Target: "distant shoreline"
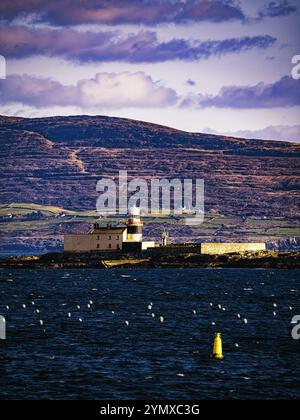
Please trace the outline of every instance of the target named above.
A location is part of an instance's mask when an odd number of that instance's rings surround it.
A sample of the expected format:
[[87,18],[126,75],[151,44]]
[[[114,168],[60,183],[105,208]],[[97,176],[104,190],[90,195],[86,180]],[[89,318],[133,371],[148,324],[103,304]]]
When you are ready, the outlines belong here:
[[84,268],[103,269],[111,269],[120,268],[124,269],[153,268],[176,268],[180,269],[189,268],[242,268],[255,269],[259,268],[266,269],[300,269],[300,252],[282,252],[266,251],[264,252],[259,252],[236,254],[212,255],[202,255],[194,253],[185,253],[178,255],[149,256],[145,254],[132,255],[115,253],[99,253],[95,252],[87,253],[51,253],[38,256],[29,256],[5,258],[0,259],[0,268],[21,269],[80,269]]

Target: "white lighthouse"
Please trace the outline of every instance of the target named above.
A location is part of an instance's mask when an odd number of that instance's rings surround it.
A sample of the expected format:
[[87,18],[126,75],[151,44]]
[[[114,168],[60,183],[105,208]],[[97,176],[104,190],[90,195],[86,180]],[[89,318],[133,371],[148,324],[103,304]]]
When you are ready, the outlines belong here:
[[142,235],[143,224],[145,224],[141,221],[140,212],[140,208],[136,207],[133,208],[129,210],[129,217],[126,223],[127,227],[127,242],[142,242],[143,240],[143,233]]

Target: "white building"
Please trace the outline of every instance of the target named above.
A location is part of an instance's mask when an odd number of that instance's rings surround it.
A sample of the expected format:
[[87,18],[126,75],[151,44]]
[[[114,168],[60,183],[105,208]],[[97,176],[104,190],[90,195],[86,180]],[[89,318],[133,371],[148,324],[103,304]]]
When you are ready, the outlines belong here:
[[80,252],[103,251],[132,251],[130,250],[139,251],[152,247],[156,247],[155,242],[147,242],[143,241],[143,223],[140,217],[140,211],[137,207],[130,211],[129,217],[124,227],[114,227],[111,225],[101,226],[97,223],[94,224],[92,229],[87,234],[69,234],[64,236],[64,248],[65,252]]

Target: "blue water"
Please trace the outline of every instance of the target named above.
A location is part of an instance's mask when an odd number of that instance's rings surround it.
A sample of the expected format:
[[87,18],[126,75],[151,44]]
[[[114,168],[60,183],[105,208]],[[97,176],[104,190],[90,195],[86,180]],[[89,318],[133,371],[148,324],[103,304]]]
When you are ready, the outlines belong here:
[[[291,338],[291,321],[294,315],[300,314],[300,271],[278,270],[171,270],[110,271],[98,270],[0,270],[0,312],[7,320],[7,340],[0,340],[0,399],[221,399],[300,398],[300,342]],[[216,361],[210,358],[215,331],[223,335],[224,361]],[[248,320],[247,326],[237,317],[237,313]],[[160,315],[164,317],[164,324],[159,321]],[[219,303],[226,311],[218,310]],[[90,299],[94,303],[88,309]],[[152,310],[147,308],[153,302]]]

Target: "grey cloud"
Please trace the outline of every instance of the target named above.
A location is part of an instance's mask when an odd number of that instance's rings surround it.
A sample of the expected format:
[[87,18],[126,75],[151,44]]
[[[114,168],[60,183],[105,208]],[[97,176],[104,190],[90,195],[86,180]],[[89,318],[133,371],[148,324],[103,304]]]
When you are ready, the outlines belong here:
[[288,1],[286,0],[282,0],[280,1],[272,1],[266,5],[265,5],[263,9],[259,11],[259,16],[260,18],[271,17],[278,17],[287,16],[297,12],[297,8]]
[[237,108],[243,109],[260,108],[292,107],[296,106],[300,106],[300,83],[287,75],[278,81],[272,84],[268,84],[260,83],[254,86],[231,86],[222,88],[220,92],[217,96],[199,96],[198,102],[201,107]]
[[71,29],[58,30],[54,29],[31,29],[19,26],[0,27],[0,48],[3,55],[8,58],[24,58],[39,55],[51,57],[60,57],[81,63],[94,62],[124,61],[134,63],[153,63],[178,60],[194,60],[207,59],[213,56],[220,56],[232,53],[238,53],[252,49],[266,49],[275,43],[276,39],[268,35],[260,36],[234,38],[222,40],[206,41],[195,40],[175,39],[165,42],[159,42],[156,33],[152,31],[141,31],[135,34],[123,35],[119,32],[104,32],[78,31]]
[[42,0],[28,0],[18,1],[2,0],[0,4],[0,14],[2,18],[7,21],[12,21],[15,17],[31,16],[37,21],[49,23],[56,26],[74,25],[91,23],[115,25],[126,24],[136,24],[153,25],[172,22],[177,23],[207,21],[222,22],[232,20],[244,20],[245,16],[239,5],[238,1],[232,0],[92,0],[52,0],[46,2]]

